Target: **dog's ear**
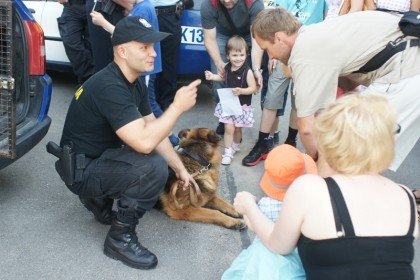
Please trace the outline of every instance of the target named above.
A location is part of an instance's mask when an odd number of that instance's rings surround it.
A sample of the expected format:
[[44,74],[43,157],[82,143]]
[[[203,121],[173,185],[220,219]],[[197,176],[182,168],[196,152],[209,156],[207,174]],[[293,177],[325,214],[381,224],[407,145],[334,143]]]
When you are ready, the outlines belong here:
[[180,139],[182,139],[187,138],[188,134],[190,131],[190,129],[184,129],[180,131],[179,130],[178,137]]
[[207,134],[207,138],[209,142],[216,144],[218,144],[218,143],[221,139],[222,138],[218,135],[217,134],[214,130],[208,129]]

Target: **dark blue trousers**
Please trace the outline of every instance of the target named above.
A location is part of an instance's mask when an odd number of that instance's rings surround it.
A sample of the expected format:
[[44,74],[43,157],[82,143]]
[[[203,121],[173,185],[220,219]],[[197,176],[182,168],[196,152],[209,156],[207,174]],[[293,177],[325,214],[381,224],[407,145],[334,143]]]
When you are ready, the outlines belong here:
[[[93,57],[94,65],[94,71],[95,73],[99,71],[109,64],[113,59],[113,49],[111,43],[111,35],[101,27],[93,24],[90,14],[94,5],[94,0],[86,0],[86,12],[92,48]],[[102,13],[105,19],[109,21],[111,24],[115,25],[118,21],[124,17],[123,10],[121,6],[117,6],[112,14]],[[97,2],[95,9],[96,11],[100,10],[101,3]]]
[[83,172],[83,181],[68,187],[71,191],[84,198],[109,198],[118,199],[118,210],[124,212],[128,210],[132,212],[137,212],[136,216],[140,217],[155,205],[166,183],[168,175],[168,166],[166,162],[160,155],[155,152],[148,154],[141,154],[127,147],[112,149],[106,150],[99,158],[91,160]]
[[156,100],[159,104],[162,110],[166,110],[173,101],[177,88],[177,71],[179,60],[179,53],[181,41],[181,25],[180,20],[175,13],[170,13],[166,14],[158,14],[159,30],[163,32],[167,32],[173,34],[162,41],[161,42],[162,72],[157,74],[155,82],[155,88]]
[[83,3],[71,3],[71,4],[64,6],[61,17],[57,18],[58,26],[61,38],[62,38],[65,51],[73,68],[73,70],[78,79],[78,83],[82,84],[86,80],[92,75],[94,74],[91,44],[89,40],[89,35],[87,19],[85,11],[85,7]]

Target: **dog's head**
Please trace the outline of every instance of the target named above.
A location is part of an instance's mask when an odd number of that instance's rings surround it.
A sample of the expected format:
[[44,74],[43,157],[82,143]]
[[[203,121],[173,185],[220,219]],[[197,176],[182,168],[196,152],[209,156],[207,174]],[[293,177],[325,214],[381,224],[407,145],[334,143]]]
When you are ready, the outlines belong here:
[[181,143],[185,140],[190,139],[188,140],[202,141],[217,145],[218,143],[221,139],[221,137],[217,135],[215,131],[207,128],[190,128],[188,129],[184,129],[179,132],[178,135],[181,141]]

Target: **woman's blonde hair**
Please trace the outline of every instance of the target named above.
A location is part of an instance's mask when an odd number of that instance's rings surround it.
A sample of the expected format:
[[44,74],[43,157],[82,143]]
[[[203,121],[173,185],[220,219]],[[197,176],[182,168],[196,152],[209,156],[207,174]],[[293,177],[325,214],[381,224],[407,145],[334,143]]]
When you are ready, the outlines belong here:
[[253,23],[251,29],[252,35],[254,38],[257,36],[265,41],[274,42],[274,37],[276,32],[283,32],[287,35],[291,35],[296,33],[302,25],[299,20],[286,10],[282,8],[275,8],[273,9],[267,9],[263,10],[258,14]]
[[385,97],[374,94],[364,95],[356,94],[352,94],[347,96],[340,98],[330,105],[315,118],[313,129],[319,152],[323,155],[330,167],[339,173],[355,175],[369,173],[378,173],[387,169],[394,159],[394,131],[396,124],[396,116]]
[[248,54],[248,46],[244,38],[238,35],[235,35],[230,38],[229,39],[226,45],[225,51],[226,55],[228,55],[233,51],[240,51],[244,49],[245,49],[245,53]]

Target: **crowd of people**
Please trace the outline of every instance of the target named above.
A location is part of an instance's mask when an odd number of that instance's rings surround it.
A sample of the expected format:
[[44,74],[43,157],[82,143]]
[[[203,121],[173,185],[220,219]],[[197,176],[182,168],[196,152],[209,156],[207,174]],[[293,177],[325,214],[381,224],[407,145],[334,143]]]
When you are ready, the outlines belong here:
[[[387,169],[396,170],[420,138],[420,99],[417,92],[420,81],[420,57],[419,38],[404,36],[398,25],[401,13],[409,10],[420,11],[420,0],[405,1],[365,0],[274,0],[264,4],[262,0],[202,0],[201,11],[204,43],[211,60],[211,69],[202,74],[213,83],[217,131],[224,136],[223,165],[230,165],[243,140],[242,128],[252,127],[254,122],[252,103],[254,95],[261,92],[262,115],[256,144],[241,163],[251,167],[266,159],[260,185],[267,197],[259,199],[247,191],[236,194],[234,205],[256,237],[251,246],[240,254],[221,279],[415,279],[412,264],[414,256],[413,241],[420,231],[417,221],[420,192],[398,184],[380,175]],[[104,254],[134,268],[147,269],[157,267],[157,257],[140,243],[136,234],[136,227],[143,215],[155,205],[164,187],[170,168],[186,187],[196,183],[184,166],[174,149],[179,140],[172,132],[179,117],[195,105],[200,79],[177,90],[176,74],[181,34],[180,15],[188,0],[59,0],[65,7],[58,23],[65,48],[78,79],[79,86],[69,107],[64,125],[60,146],[73,153],[75,159],[70,171],[62,158],[56,163],[57,173],[74,175],[66,184],[100,223],[111,226],[105,239]],[[292,105],[288,136],[279,147],[278,124],[289,95]],[[218,96],[227,92],[239,97],[241,112],[236,114],[226,112]],[[371,62],[373,58],[389,49],[399,49],[382,61]],[[297,150],[297,134],[305,152]]]

